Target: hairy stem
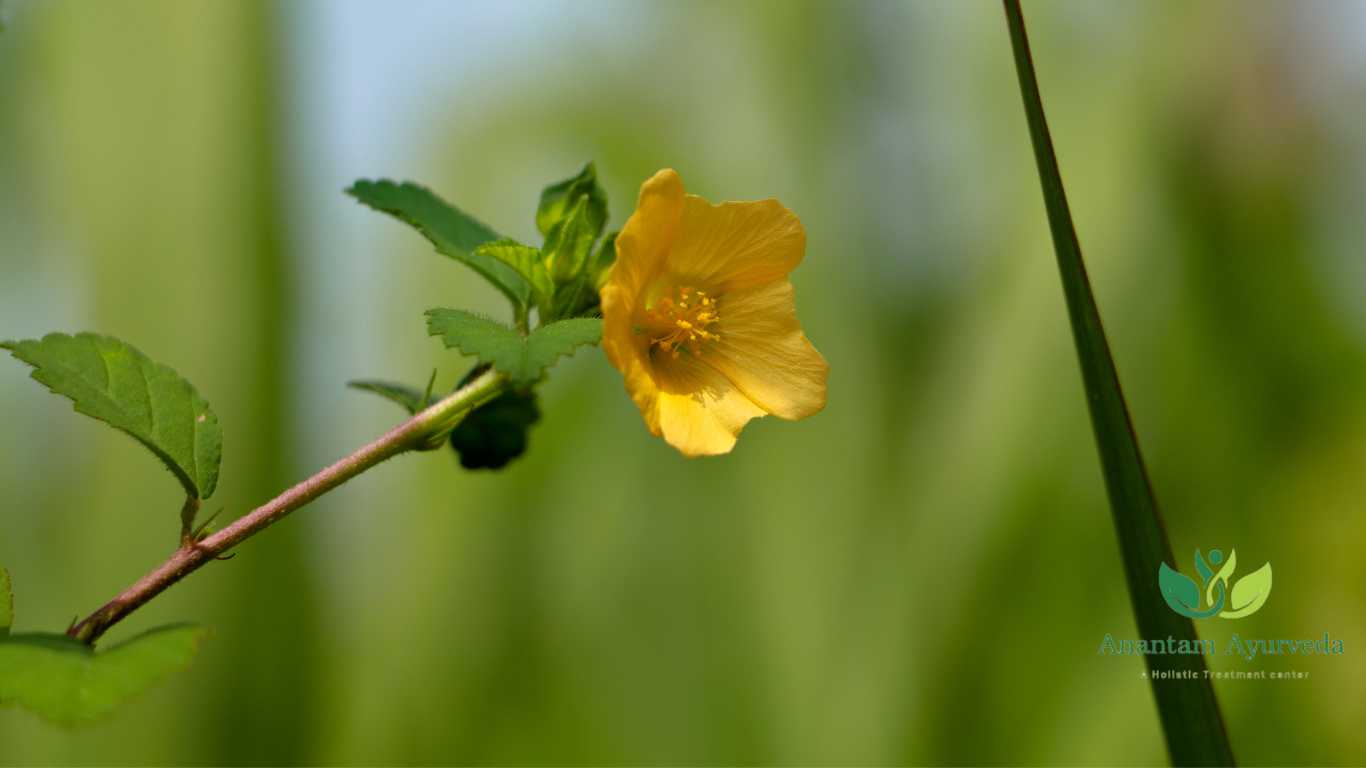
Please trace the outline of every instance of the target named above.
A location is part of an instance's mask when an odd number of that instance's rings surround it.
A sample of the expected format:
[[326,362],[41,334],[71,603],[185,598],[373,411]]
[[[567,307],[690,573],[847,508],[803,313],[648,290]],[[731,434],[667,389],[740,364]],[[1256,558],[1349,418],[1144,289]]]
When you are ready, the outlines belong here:
[[503,375],[490,369],[459,389],[378,438],[298,484],[219,531],[199,541],[188,538],[168,560],[147,574],[85,619],[71,627],[66,634],[91,645],[111,627],[204,564],[222,556],[237,545],[343,483],[398,454],[426,447],[431,439],[448,431],[468,412],[496,396],[506,384]]

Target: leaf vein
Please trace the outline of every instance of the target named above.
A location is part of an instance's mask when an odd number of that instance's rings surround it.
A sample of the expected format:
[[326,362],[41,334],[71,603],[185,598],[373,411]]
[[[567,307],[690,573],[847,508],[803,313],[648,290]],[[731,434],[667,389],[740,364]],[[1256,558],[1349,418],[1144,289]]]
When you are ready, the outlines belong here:
[[157,433],[158,424],[156,416],[156,412],[154,404],[152,400],[150,383],[147,374],[146,368],[150,361],[139,361],[136,366],[142,380],[143,384],[142,390],[143,398],[146,403],[149,422],[149,434],[155,437]]

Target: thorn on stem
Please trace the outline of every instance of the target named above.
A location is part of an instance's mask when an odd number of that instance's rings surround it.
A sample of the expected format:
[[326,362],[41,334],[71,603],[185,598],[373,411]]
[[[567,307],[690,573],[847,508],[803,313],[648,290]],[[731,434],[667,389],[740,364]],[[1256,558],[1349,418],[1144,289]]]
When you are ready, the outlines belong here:
[[432,404],[432,393],[438,369],[434,368],[431,374],[423,397],[418,411],[425,410],[428,406]]
[[211,515],[190,534],[192,543],[197,544],[206,537],[208,526],[223,512],[225,508],[220,508]]

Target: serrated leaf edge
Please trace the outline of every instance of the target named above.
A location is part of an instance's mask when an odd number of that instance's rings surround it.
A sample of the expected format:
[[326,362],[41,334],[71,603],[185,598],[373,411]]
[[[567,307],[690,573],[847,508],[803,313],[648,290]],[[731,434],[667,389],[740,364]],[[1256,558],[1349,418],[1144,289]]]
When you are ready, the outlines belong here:
[[489,225],[446,200],[429,187],[412,181],[397,181],[387,178],[373,179],[359,179],[344,189],[345,193],[364,206],[399,220],[416,230],[440,253],[458,261],[473,270],[517,306],[523,306],[531,294],[531,286],[514,268],[511,275],[526,289],[527,297],[519,296],[501,283],[501,278],[487,273],[486,269],[470,258],[479,247],[471,248],[469,253],[453,253],[438,242],[427,226],[415,220],[407,214],[396,210],[383,208],[361,197],[358,188],[363,185],[376,186],[386,185],[400,189],[409,188],[426,193],[493,235],[492,242],[502,239],[501,235]]
[[546,329],[583,321],[598,322],[600,331],[601,318],[567,318],[543,325],[524,336],[505,324],[481,314],[467,311],[447,308],[432,308],[424,313],[428,320],[429,335],[440,337],[447,348],[455,349],[482,362],[497,367],[494,361],[462,344],[459,338],[451,339],[444,331],[433,329],[432,323],[435,313],[452,312],[485,322],[518,339],[521,344],[520,363],[521,371],[510,371],[499,368],[515,385],[524,386],[535,382],[562,357],[571,355],[580,347],[600,343],[601,333],[596,339],[580,341],[575,340],[568,348],[559,350],[543,365],[532,371],[529,357],[531,339]]
[[[39,339],[1,341],[0,347],[9,351],[14,358],[31,367],[30,377],[53,394],[72,402],[72,410],[109,426],[131,437],[149,450],[168,468],[181,484],[188,495],[202,500],[211,497],[217,486],[217,470],[207,490],[198,487],[204,470],[200,460],[198,438],[203,424],[210,420],[218,425],[218,419],[211,406],[192,383],[173,368],[152,359],[135,346],[116,337],[90,332],[71,334],[57,332],[47,334]],[[204,404],[204,411],[193,419],[193,434],[191,440],[191,458],[194,464],[195,478],[188,477],[172,456],[150,442],[122,427],[113,424],[82,408],[80,402],[42,381],[37,376],[44,366],[31,362],[20,355],[18,345],[28,341],[40,344],[54,337],[112,342],[128,349],[138,358],[138,371],[143,380],[149,403],[148,411],[155,431],[155,416],[150,404],[150,385],[142,362],[170,371],[187,389],[193,403],[197,401]],[[89,385],[109,404],[118,406],[114,400],[106,396],[109,378],[106,372],[106,384],[98,386],[68,368],[62,367],[65,371]],[[100,358],[108,372],[108,362],[101,353]]]
[[576,339],[567,347],[557,349],[554,354],[545,364],[533,379],[538,378],[543,372],[556,364],[560,358],[571,356],[581,347],[596,345],[601,342],[601,318],[577,317],[561,319],[539,327],[524,339],[524,344],[526,348],[525,355],[529,355],[531,343],[537,335],[550,328],[561,327],[568,324],[581,324],[585,322],[596,323],[598,332],[596,338],[580,340]]
[[[549,302],[555,290],[554,283],[544,262],[542,251],[537,248],[523,244],[511,238],[501,238],[479,245],[476,250],[504,264],[518,273],[528,285],[532,297],[538,306],[543,306]],[[533,276],[526,275],[521,265],[509,261],[496,249],[500,248],[519,248],[536,255],[535,259],[531,261],[529,268],[538,273]]]

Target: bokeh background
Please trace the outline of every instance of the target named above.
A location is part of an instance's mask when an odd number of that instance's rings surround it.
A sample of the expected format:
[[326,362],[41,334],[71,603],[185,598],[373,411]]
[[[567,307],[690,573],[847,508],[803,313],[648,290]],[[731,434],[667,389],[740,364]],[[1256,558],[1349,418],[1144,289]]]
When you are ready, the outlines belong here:
[[[192,668],[95,726],[69,733],[16,709],[0,710],[0,763],[1156,764],[1166,754],[1140,660],[1097,657],[1101,636],[1135,637],[1000,12],[996,3],[826,2],[6,2],[0,45],[0,338],[92,329],[126,338],[193,380],[221,416],[227,445],[218,502],[232,518],[395,423],[399,411],[342,383],[374,376],[451,384],[468,365],[425,335],[421,310],[444,305],[503,312],[496,294],[400,224],[353,203],[340,190],[362,176],[420,180],[503,231],[531,242],[538,189],[596,159],[619,227],[643,178],[668,165],[709,199],[778,197],[804,219],[810,247],[795,280],[804,327],[832,364],[829,408],[805,423],[753,422],[731,457],[688,462],[650,435],[598,349],[581,352],[553,372],[529,455],[500,474],[460,472],[449,452],[404,458],[362,477],[191,578],[111,633],[111,641],[172,620],[202,621],[216,632]],[[1189,571],[1194,548],[1236,547],[1244,564],[1274,563],[1275,593],[1254,618],[1200,624],[1203,637],[1341,637],[1347,655],[1249,665],[1216,656],[1213,668],[1302,669],[1309,680],[1217,684],[1236,751],[1245,764],[1366,763],[1366,564],[1366,258],[1366,4],[1343,2],[1037,2],[1026,3],[1041,82],[1083,246],[1180,565]],[[28,382],[26,366],[0,363],[0,559],[15,577],[19,629],[59,631],[161,560],[175,543],[179,487],[144,451]]]

